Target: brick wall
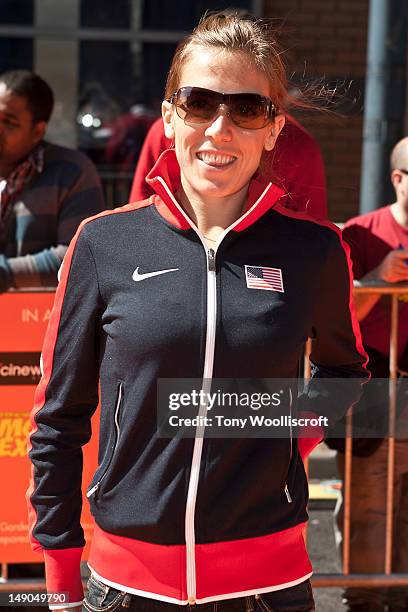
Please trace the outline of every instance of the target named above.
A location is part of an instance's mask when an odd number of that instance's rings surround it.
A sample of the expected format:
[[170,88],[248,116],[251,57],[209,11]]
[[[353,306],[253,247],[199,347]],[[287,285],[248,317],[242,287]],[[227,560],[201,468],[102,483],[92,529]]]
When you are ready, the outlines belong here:
[[[353,90],[359,90],[364,84],[366,65],[366,48],[369,0],[265,0],[264,9],[265,15],[279,19],[282,29],[281,42],[287,51],[287,61],[290,75],[293,71],[300,76],[305,72],[307,78],[324,77],[331,83],[336,80],[353,81]],[[350,104],[345,111],[345,117],[337,117],[323,112],[302,114],[301,122],[316,138],[321,148],[325,163],[328,188],[329,215],[332,220],[343,221],[358,213],[359,199],[362,128],[361,100],[352,110]]]

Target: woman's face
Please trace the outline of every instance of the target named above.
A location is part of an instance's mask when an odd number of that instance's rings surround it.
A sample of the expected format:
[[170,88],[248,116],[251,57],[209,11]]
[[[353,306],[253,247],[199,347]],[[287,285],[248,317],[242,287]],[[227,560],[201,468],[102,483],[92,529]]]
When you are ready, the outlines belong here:
[[[221,108],[211,122],[203,124],[186,124],[177,114],[173,105],[165,101],[162,108],[166,137],[174,139],[176,155],[181,169],[183,189],[190,195],[196,194],[201,198],[225,198],[245,190],[252,176],[259,166],[263,149],[271,150],[284,124],[284,117],[280,115],[276,117],[274,122],[261,129],[246,129],[237,127]],[[245,55],[239,52],[227,52],[199,47],[195,47],[181,72],[179,87],[194,86],[225,93],[255,93],[265,96],[270,96],[269,85],[266,76],[259,72]]]

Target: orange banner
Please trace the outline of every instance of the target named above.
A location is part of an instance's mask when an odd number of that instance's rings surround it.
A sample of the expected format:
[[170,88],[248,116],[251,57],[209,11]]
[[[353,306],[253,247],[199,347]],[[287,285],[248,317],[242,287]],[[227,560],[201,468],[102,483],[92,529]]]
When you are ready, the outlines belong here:
[[[25,496],[30,476],[30,466],[27,456],[27,436],[30,430],[30,422],[29,417],[33,403],[34,392],[40,375],[39,361],[42,343],[50,314],[54,297],[54,292],[11,292],[0,296],[0,469],[0,489],[2,493],[2,502],[0,506],[0,563],[41,562],[43,558],[37,553],[32,552],[28,540],[27,510]],[[83,481],[84,487],[90,482],[97,465],[97,432],[94,426],[94,435],[90,443],[84,448],[84,466]],[[89,505],[85,496],[81,521],[88,544],[92,534],[92,520],[89,510]]]

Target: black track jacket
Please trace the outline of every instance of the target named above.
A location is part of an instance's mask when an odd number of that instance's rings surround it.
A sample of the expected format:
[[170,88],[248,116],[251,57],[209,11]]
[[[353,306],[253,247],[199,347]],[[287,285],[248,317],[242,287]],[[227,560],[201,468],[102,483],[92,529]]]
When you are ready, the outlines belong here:
[[[313,337],[313,377],[366,377],[366,357],[351,306],[352,285],[348,257],[339,232],[332,224],[289,211],[278,205],[282,190],[255,177],[251,182],[246,210],[210,250],[174,197],[181,179],[174,151],[165,151],[148,177],[157,195],[86,220],[80,227],[67,252],[43,349],[43,376],[36,394],[30,439],[33,480],[28,493],[32,546],[45,554],[49,590],[70,592],[71,603],[82,601],[79,564],[84,538],[80,524],[82,447],[90,437],[90,420],[98,403],[98,385],[100,381],[101,405],[99,465],[87,492],[96,524],[88,565],[104,583],[144,596],[181,604],[207,602],[285,588],[305,580],[312,573],[303,538],[306,519],[307,485],[299,444],[313,446],[318,440],[258,439],[160,438],[156,431],[156,386],[158,378],[296,378],[300,351],[307,337]],[[336,419],[357,399],[361,385],[356,384],[354,398],[305,397],[302,408],[327,415],[335,405]],[[278,288],[258,286],[249,272],[257,269],[278,271]]]

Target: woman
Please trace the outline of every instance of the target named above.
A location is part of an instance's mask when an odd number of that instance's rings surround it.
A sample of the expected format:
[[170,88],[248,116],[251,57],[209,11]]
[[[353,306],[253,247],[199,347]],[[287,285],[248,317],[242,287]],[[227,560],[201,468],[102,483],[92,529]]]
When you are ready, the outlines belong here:
[[[159,437],[156,426],[156,385],[159,378],[203,378],[203,389],[211,378],[296,378],[300,349],[307,336],[314,336],[315,377],[364,375],[365,357],[350,309],[350,281],[347,260],[337,231],[279,207],[280,190],[257,175],[263,152],[272,149],[285,121],[280,111],[288,102],[283,65],[268,28],[252,18],[222,13],[207,16],[177,50],[168,77],[163,113],[166,137],[174,139],[175,148],[164,153],[147,179],[158,195],[84,221],[66,256],[43,354],[44,375],[37,392],[30,455],[34,465],[34,482],[29,494],[33,546],[44,551],[49,589],[69,593],[71,606],[80,608],[82,593],[78,567],[84,540],[80,524],[82,445],[90,438],[90,420],[98,401],[98,379],[101,390],[100,463],[87,493],[96,522],[89,562],[92,574],[83,610],[177,610],[189,605],[205,610],[270,610],[307,612],[315,609],[309,581],[311,569],[302,537],[306,520],[307,484],[301,457],[318,439],[228,439]],[[327,411],[327,400],[315,393],[312,406],[317,413]],[[332,403],[340,415],[347,407],[339,401]],[[307,395],[301,402],[309,408]]]

